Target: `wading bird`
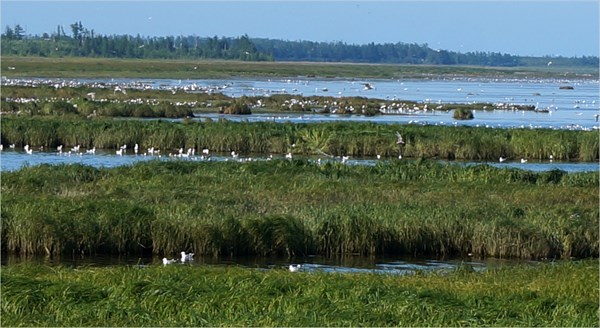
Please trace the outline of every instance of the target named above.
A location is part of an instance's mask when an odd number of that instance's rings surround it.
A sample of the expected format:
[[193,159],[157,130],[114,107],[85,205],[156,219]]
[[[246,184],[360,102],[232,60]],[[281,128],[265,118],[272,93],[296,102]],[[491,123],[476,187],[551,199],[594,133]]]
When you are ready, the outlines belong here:
[[289,267],[289,271],[291,272],[295,272],[299,271],[302,266],[301,264],[290,264]]
[[173,259],[169,260],[170,259],[164,258],[162,260],[164,266],[166,266],[166,265],[174,263],[177,260]]
[[185,251],[182,251],[181,254],[181,262],[184,263],[187,261],[189,261],[193,260],[194,253],[192,253],[186,254]]
[[397,138],[397,142],[395,143],[402,145],[406,144],[405,143],[400,133],[398,132],[396,132]]

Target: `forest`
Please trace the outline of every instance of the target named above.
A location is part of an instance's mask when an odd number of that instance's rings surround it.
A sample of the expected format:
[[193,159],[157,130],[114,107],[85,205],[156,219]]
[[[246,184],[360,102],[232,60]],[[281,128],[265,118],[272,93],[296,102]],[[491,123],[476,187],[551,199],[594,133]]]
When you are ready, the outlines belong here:
[[181,36],[102,35],[86,27],[80,22],[75,22],[66,29],[58,24],[56,31],[35,35],[29,35],[21,25],[6,26],[1,36],[1,56],[76,57],[133,58],[171,59],[224,59],[248,61],[294,61],[372,63],[400,64],[457,65],[491,66],[504,67],[553,65],[558,66],[571,66],[598,67],[599,59],[595,56],[569,57],[528,57],[492,52],[471,52],[463,53],[431,48],[427,44],[405,43],[401,42],[380,44],[349,44],[342,42],[317,42],[301,40],[296,41],[252,38],[247,35],[236,37],[210,37],[194,35]]

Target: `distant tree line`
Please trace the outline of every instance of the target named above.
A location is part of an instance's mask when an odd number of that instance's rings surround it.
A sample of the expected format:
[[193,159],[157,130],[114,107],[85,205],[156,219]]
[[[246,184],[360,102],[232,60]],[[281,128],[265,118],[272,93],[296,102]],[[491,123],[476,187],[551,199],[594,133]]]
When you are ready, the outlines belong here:
[[54,57],[69,56],[131,58],[200,59],[230,59],[250,61],[301,61],[408,64],[500,66],[506,67],[521,66],[542,66],[550,63],[559,66],[582,66],[599,67],[598,56],[569,57],[534,57],[518,56],[493,52],[474,52],[460,53],[451,51],[431,49],[427,44],[390,43],[380,44],[371,43],[360,45],[337,42],[292,41],[255,38],[249,38],[247,34],[237,38],[225,37],[174,36],[160,37],[148,37],[124,35],[101,35],[83,26],[81,22],[76,22],[70,25],[70,34],[65,33],[64,28],[59,25],[54,33],[31,36],[18,24],[13,27],[7,26],[1,36],[1,55],[12,55]]
[[1,55],[8,55],[55,57],[71,56],[90,57],[145,58],[183,59],[187,58],[230,59],[252,61],[267,61],[274,60],[269,55],[258,52],[256,47],[247,35],[235,38],[186,36],[150,37],[123,35],[100,35],[91,30],[84,27],[80,21],[70,25],[71,33],[67,34],[62,26],[58,26],[56,31],[50,34],[46,33],[40,36],[27,36],[21,26],[17,25],[13,28],[7,26],[1,37]]

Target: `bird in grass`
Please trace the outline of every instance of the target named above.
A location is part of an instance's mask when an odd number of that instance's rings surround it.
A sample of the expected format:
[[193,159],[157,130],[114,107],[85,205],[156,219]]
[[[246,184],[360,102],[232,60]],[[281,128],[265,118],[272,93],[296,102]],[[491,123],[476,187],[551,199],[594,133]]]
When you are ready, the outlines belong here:
[[302,266],[301,264],[290,264],[289,267],[289,271],[292,272],[296,272],[300,270]]
[[185,251],[182,251],[181,254],[181,262],[184,263],[187,261],[189,261],[193,260],[194,253],[192,253],[186,254]]
[[400,133],[396,131],[397,141],[396,143],[400,145],[404,145],[405,143]]

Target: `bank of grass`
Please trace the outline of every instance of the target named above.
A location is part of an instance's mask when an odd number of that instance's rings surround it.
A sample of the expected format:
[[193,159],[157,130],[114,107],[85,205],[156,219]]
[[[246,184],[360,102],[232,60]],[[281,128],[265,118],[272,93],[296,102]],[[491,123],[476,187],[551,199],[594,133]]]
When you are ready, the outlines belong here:
[[449,273],[427,273],[404,276],[373,274],[295,273],[275,269],[267,271],[230,267],[198,267],[182,266],[78,268],[21,265],[2,267],[2,289],[1,320],[2,326],[289,326],[297,327],[318,326],[478,326],[496,326],[595,327],[598,323],[598,262],[590,260],[492,268],[478,274],[463,267]]
[[278,160],[246,163],[230,162],[197,162],[171,160],[146,162],[110,169],[99,169],[81,165],[36,166],[2,174],[2,250],[24,254],[152,254],[170,256],[184,250],[207,255],[273,255],[297,257],[313,254],[336,256],[351,254],[377,255],[392,254],[445,256],[463,256],[538,259],[543,258],[597,257],[599,244],[598,227],[598,172],[568,174],[560,170],[538,173],[514,169],[500,169],[484,165],[464,167],[420,160],[383,162],[373,167],[349,166],[338,162],[319,165],[300,160]]
[[[500,68],[496,67],[408,65],[292,62],[256,62],[205,60],[163,60],[84,58],[76,57],[56,58],[4,56],[1,63],[2,74],[10,78],[19,77],[84,78],[152,78],[185,79],[249,77],[308,77],[331,78],[341,77],[346,78],[379,78],[386,79],[456,77],[458,76],[504,78],[598,78],[598,69],[591,68],[557,67],[549,68],[529,67]],[[10,71],[8,67],[16,67]]]
[[[156,120],[142,120],[86,119],[63,117],[2,117],[1,144],[8,145],[54,148],[61,144],[68,148],[77,145],[87,148],[113,149],[124,144],[131,146],[137,144],[143,149],[154,147],[162,150],[164,155],[182,148],[209,149],[213,152],[229,152],[233,150],[239,153],[285,154],[289,152],[296,154],[318,154],[325,153],[337,156],[381,156],[385,158],[397,158],[399,154],[406,158],[429,158],[497,161],[500,156],[518,161],[520,158],[546,160],[552,155],[555,160],[565,160],[589,162],[598,161],[600,145],[597,132],[542,129],[491,129],[460,126],[431,126],[345,122],[299,124],[266,122],[232,122],[225,120],[206,122],[187,120],[182,123]],[[406,144],[401,147],[397,144],[396,132],[400,132]]]

